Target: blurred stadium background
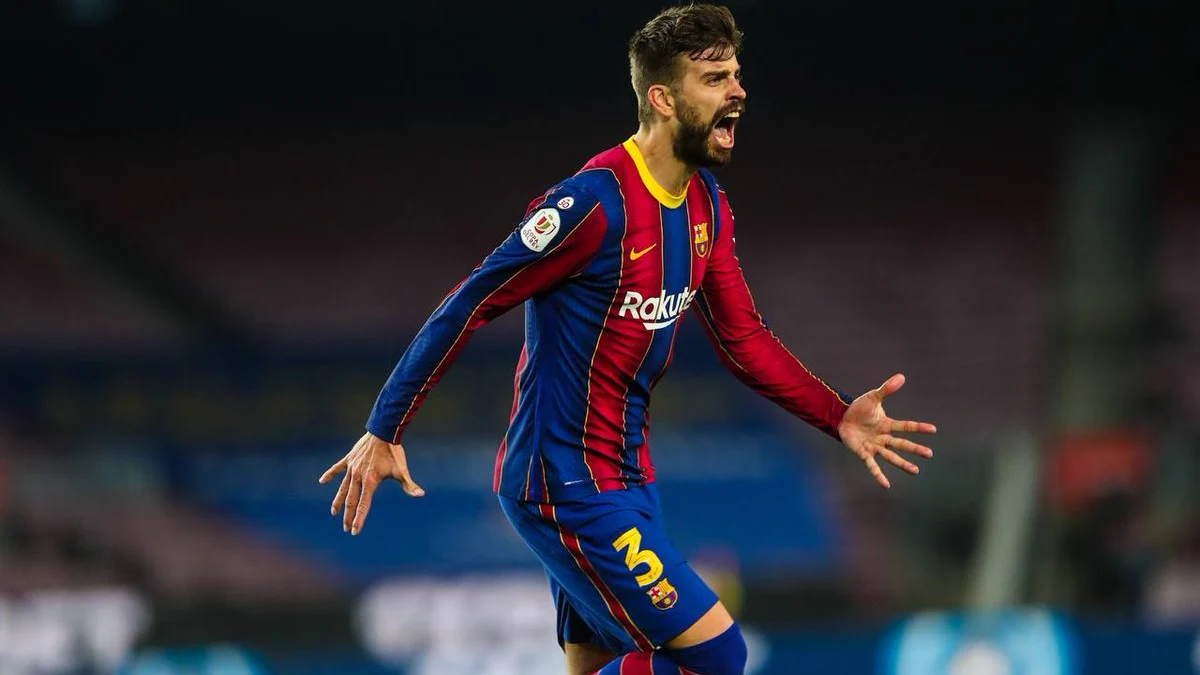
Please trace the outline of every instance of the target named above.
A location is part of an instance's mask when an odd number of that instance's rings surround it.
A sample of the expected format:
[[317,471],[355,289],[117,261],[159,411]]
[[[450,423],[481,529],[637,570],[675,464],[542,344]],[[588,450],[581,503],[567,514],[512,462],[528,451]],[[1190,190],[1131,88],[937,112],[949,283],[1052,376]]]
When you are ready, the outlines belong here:
[[[0,4],[0,643],[0,674],[192,673],[542,675],[562,672],[544,583],[489,494],[491,462],[507,416],[521,324],[516,312],[481,332],[406,437],[415,476],[430,493],[419,502],[385,489],[362,536],[344,536],[315,478],[353,442],[393,362],[440,297],[507,233],[531,198],[636,128],[623,43],[660,5],[649,3],[185,2],[181,0],[8,0]],[[733,164],[720,172],[742,224],[738,249],[766,320],[813,369],[846,391],[861,392],[899,370],[910,376],[890,411],[937,422],[936,457],[883,493],[850,455],[744,390],[720,368],[695,324],[684,331],[676,364],[655,395],[656,451],[670,530],[752,632],[753,673],[1018,674],[1200,673],[1200,119],[1194,30],[1177,3],[741,2],[730,3],[745,30],[749,117]]]

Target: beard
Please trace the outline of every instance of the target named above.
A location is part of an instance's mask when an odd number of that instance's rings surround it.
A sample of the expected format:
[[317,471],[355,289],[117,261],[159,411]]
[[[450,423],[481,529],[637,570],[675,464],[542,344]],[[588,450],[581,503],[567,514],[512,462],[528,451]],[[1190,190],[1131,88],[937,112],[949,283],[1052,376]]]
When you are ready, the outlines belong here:
[[697,109],[680,100],[677,116],[680,127],[673,146],[675,156],[688,166],[707,168],[724,166],[731,158],[731,151],[711,147],[710,136],[716,125],[728,111],[720,111],[710,122],[704,122]]

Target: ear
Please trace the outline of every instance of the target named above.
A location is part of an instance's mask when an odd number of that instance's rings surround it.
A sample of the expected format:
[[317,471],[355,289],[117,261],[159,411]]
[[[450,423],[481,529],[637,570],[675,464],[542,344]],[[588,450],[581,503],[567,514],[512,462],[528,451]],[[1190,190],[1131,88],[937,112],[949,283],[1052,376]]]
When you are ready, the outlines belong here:
[[664,117],[669,118],[673,117],[675,113],[675,99],[668,86],[660,84],[655,84],[650,87],[647,93],[647,99],[652,108]]

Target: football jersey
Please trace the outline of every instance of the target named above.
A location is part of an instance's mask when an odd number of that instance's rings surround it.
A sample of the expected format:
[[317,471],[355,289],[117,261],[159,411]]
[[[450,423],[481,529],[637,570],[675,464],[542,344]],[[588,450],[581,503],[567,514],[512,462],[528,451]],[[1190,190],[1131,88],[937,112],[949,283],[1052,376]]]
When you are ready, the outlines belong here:
[[834,437],[850,399],[815,376],[780,343],[758,314],[735,253],[734,218],[725,193],[709,170],[699,169],[680,194],[671,194],[653,178],[633,138],[592,158],[578,173],[555,185],[532,202],[514,231],[443,299],[408,347],[379,395],[366,428],[389,442],[398,442],[424,400],[476,330],[513,307],[525,304],[525,341],[516,368],[510,425],[499,447],[493,489],[505,496],[525,501],[556,503],[655,480],[649,437],[650,394],[671,363],[680,322],[693,307],[725,365],[745,384]]

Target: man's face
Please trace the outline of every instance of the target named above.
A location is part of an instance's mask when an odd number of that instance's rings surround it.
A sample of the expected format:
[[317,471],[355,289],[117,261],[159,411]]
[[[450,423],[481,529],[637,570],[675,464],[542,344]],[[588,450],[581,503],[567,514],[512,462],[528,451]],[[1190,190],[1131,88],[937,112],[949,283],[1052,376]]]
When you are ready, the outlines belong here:
[[675,156],[689,166],[704,167],[723,166],[730,160],[734,142],[734,131],[745,108],[746,93],[740,84],[741,70],[736,56],[719,61],[682,57],[686,67],[675,90],[677,129],[674,147]]

